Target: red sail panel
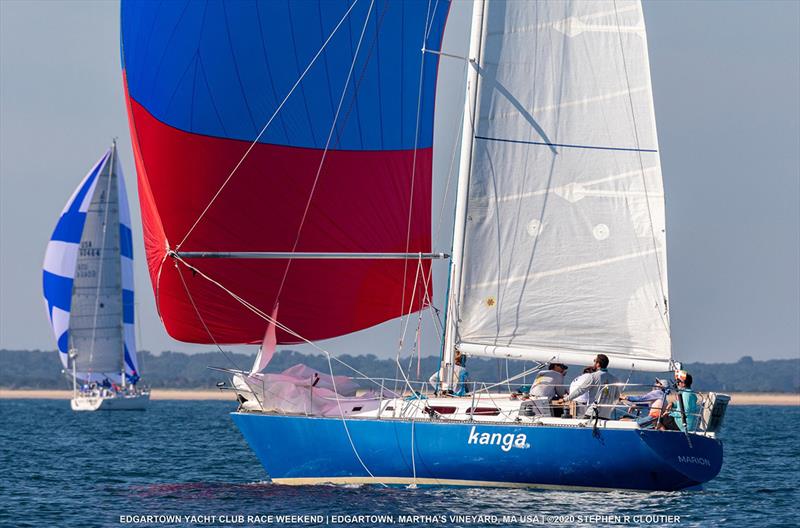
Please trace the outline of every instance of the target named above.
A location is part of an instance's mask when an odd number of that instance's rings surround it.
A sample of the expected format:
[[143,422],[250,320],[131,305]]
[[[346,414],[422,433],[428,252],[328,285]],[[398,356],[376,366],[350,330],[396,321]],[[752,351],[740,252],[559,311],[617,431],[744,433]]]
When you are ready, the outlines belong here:
[[[322,150],[258,143],[180,248],[184,251],[292,251],[299,230],[300,236],[296,251],[333,252],[430,252],[432,148],[405,150],[328,150],[313,196],[311,192],[321,160]],[[147,258],[160,315],[169,334],[180,341],[200,343],[257,343],[263,336],[265,322],[220,287],[165,258],[168,246],[173,248],[183,239],[250,145],[244,141],[193,134],[163,124],[130,97],[129,110],[139,181]],[[307,339],[320,340],[356,331],[422,308],[425,295],[422,278],[429,273],[429,262],[394,260],[297,260],[291,263],[280,297],[282,323]],[[188,262],[267,314],[273,309],[287,264],[285,260],[194,259]],[[299,338],[278,330],[278,343],[299,343]],[[310,195],[312,199],[301,231],[300,224]]]
[[[145,254],[149,270],[158,269],[165,256],[168,245],[164,231],[146,175],[134,124],[132,108],[132,101],[129,97],[125,72],[123,70],[123,87],[125,91],[128,116],[137,175],[137,187],[142,219],[144,244],[146,249]],[[151,283],[155,286],[155,275]]]

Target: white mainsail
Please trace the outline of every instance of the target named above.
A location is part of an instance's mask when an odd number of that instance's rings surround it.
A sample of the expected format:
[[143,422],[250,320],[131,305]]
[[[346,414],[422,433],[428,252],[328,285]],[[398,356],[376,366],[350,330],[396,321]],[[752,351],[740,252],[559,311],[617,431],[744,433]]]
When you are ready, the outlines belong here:
[[69,328],[71,349],[77,350],[77,371],[106,376],[122,372],[123,348],[121,278],[119,212],[119,199],[117,187],[116,159],[103,166],[96,179],[93,190],[87,197],[90,201],[79,246],[73,285],[72,304]]
[[467,354],[589,364],[596,353],[606,353],[615,367],[667,371],[671,354],[668,309],[664,202],[643,15],[639,1],[509,2],[488,0],[484,3],[477,82],[472,151],[469,162],[468,199],[464,205],[462,279],[450,288],[456,295],[458,324],[455,340],[459,349]]

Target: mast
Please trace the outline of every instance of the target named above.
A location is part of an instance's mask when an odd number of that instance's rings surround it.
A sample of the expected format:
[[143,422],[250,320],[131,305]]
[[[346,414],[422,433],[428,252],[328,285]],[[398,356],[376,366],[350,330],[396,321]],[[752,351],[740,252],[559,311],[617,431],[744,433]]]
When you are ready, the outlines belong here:
[[445,335],[442,365],[445,373],[450,373],[454,362],[456,340],[458,328],[458,318],[461,287],[462,265],[469,186],[474,140],[474,124],[477,119],[478,77],[484,29],[484,14],[486,0],[474,0],[473,7],[466,89],[459,170],[456,201],[451,264],[448,288],[447,308],[445,322]]
[[77,398],[77,380],[76,365],[77,351],[74,349],[70,349],[68,355],[69,360],[71,361],[72,371],[73,398]]
[[[119,326],[119,330],[122,337],[121,341],[122,347],[120,351],[121,365],[121,385],[124,390],[127,384],[126,381],[125,353],[124,326],[124,305],[121,311],[120,309]],[[116,138],[112,139],[111,154],[109,159],[110,167],[110,174],[116,175],[119,179],[119,175],[115,174],[117,151]],[[119,294],[122,297],[122,289],[120,285]],[[117,215],[119,215],[119,204],[118,205]],[[116,200],[119,202],[119,194]],[[119,182],[114,182],[118,185],[119,185]]]

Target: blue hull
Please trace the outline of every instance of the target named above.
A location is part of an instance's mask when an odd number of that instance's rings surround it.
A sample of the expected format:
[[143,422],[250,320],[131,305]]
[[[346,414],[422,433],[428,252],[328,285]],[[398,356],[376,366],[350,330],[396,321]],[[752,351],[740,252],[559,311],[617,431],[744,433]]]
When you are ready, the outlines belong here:
[[[718,440],[690,434],[691,446],[684,433],[646,430],[612,430],[503,424],[430,422],[364,419],[346,419],[346,428],[341,418],[323,418],[244,413],[233,413],[232,418],[274,482],[288,484],[351,483],[488,486],[590,489],[680,490],[699,486],[715,477],[722,465],[722,444]],[[414,457],[411,451],[413,427]]]

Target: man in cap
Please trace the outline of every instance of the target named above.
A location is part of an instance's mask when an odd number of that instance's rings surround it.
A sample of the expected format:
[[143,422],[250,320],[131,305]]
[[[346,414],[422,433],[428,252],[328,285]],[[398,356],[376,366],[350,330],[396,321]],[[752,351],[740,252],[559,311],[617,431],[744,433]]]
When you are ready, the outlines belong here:
[[638,407],[643,404],[647,404],[649,408],[648,417],[640,423],[644,424],[649,423],[660,418],[666,397],[666,392],[668,385],[667,379],[656,379],[651,391],[641,396],[629,395],[621,395],[620,400],[624,400],[634,404]]
[[661,418],[661,427],[668,430],[694,431],[696,427],[698,419],[698,398],[696,393],[692,389],[693,377],[685,371],[678,371],[675,376],[678,390],[675,400],[669,403],[665,411],[669,413]]
[[533,401],[539,415],[552,416],[553,414],[550,403],[553,398],[562,398],[566,393],[566,388],[564,377],[568,367],[561,363],[550,363],[547,370],[540,371],[537,375],[530,391],[531,400]]

